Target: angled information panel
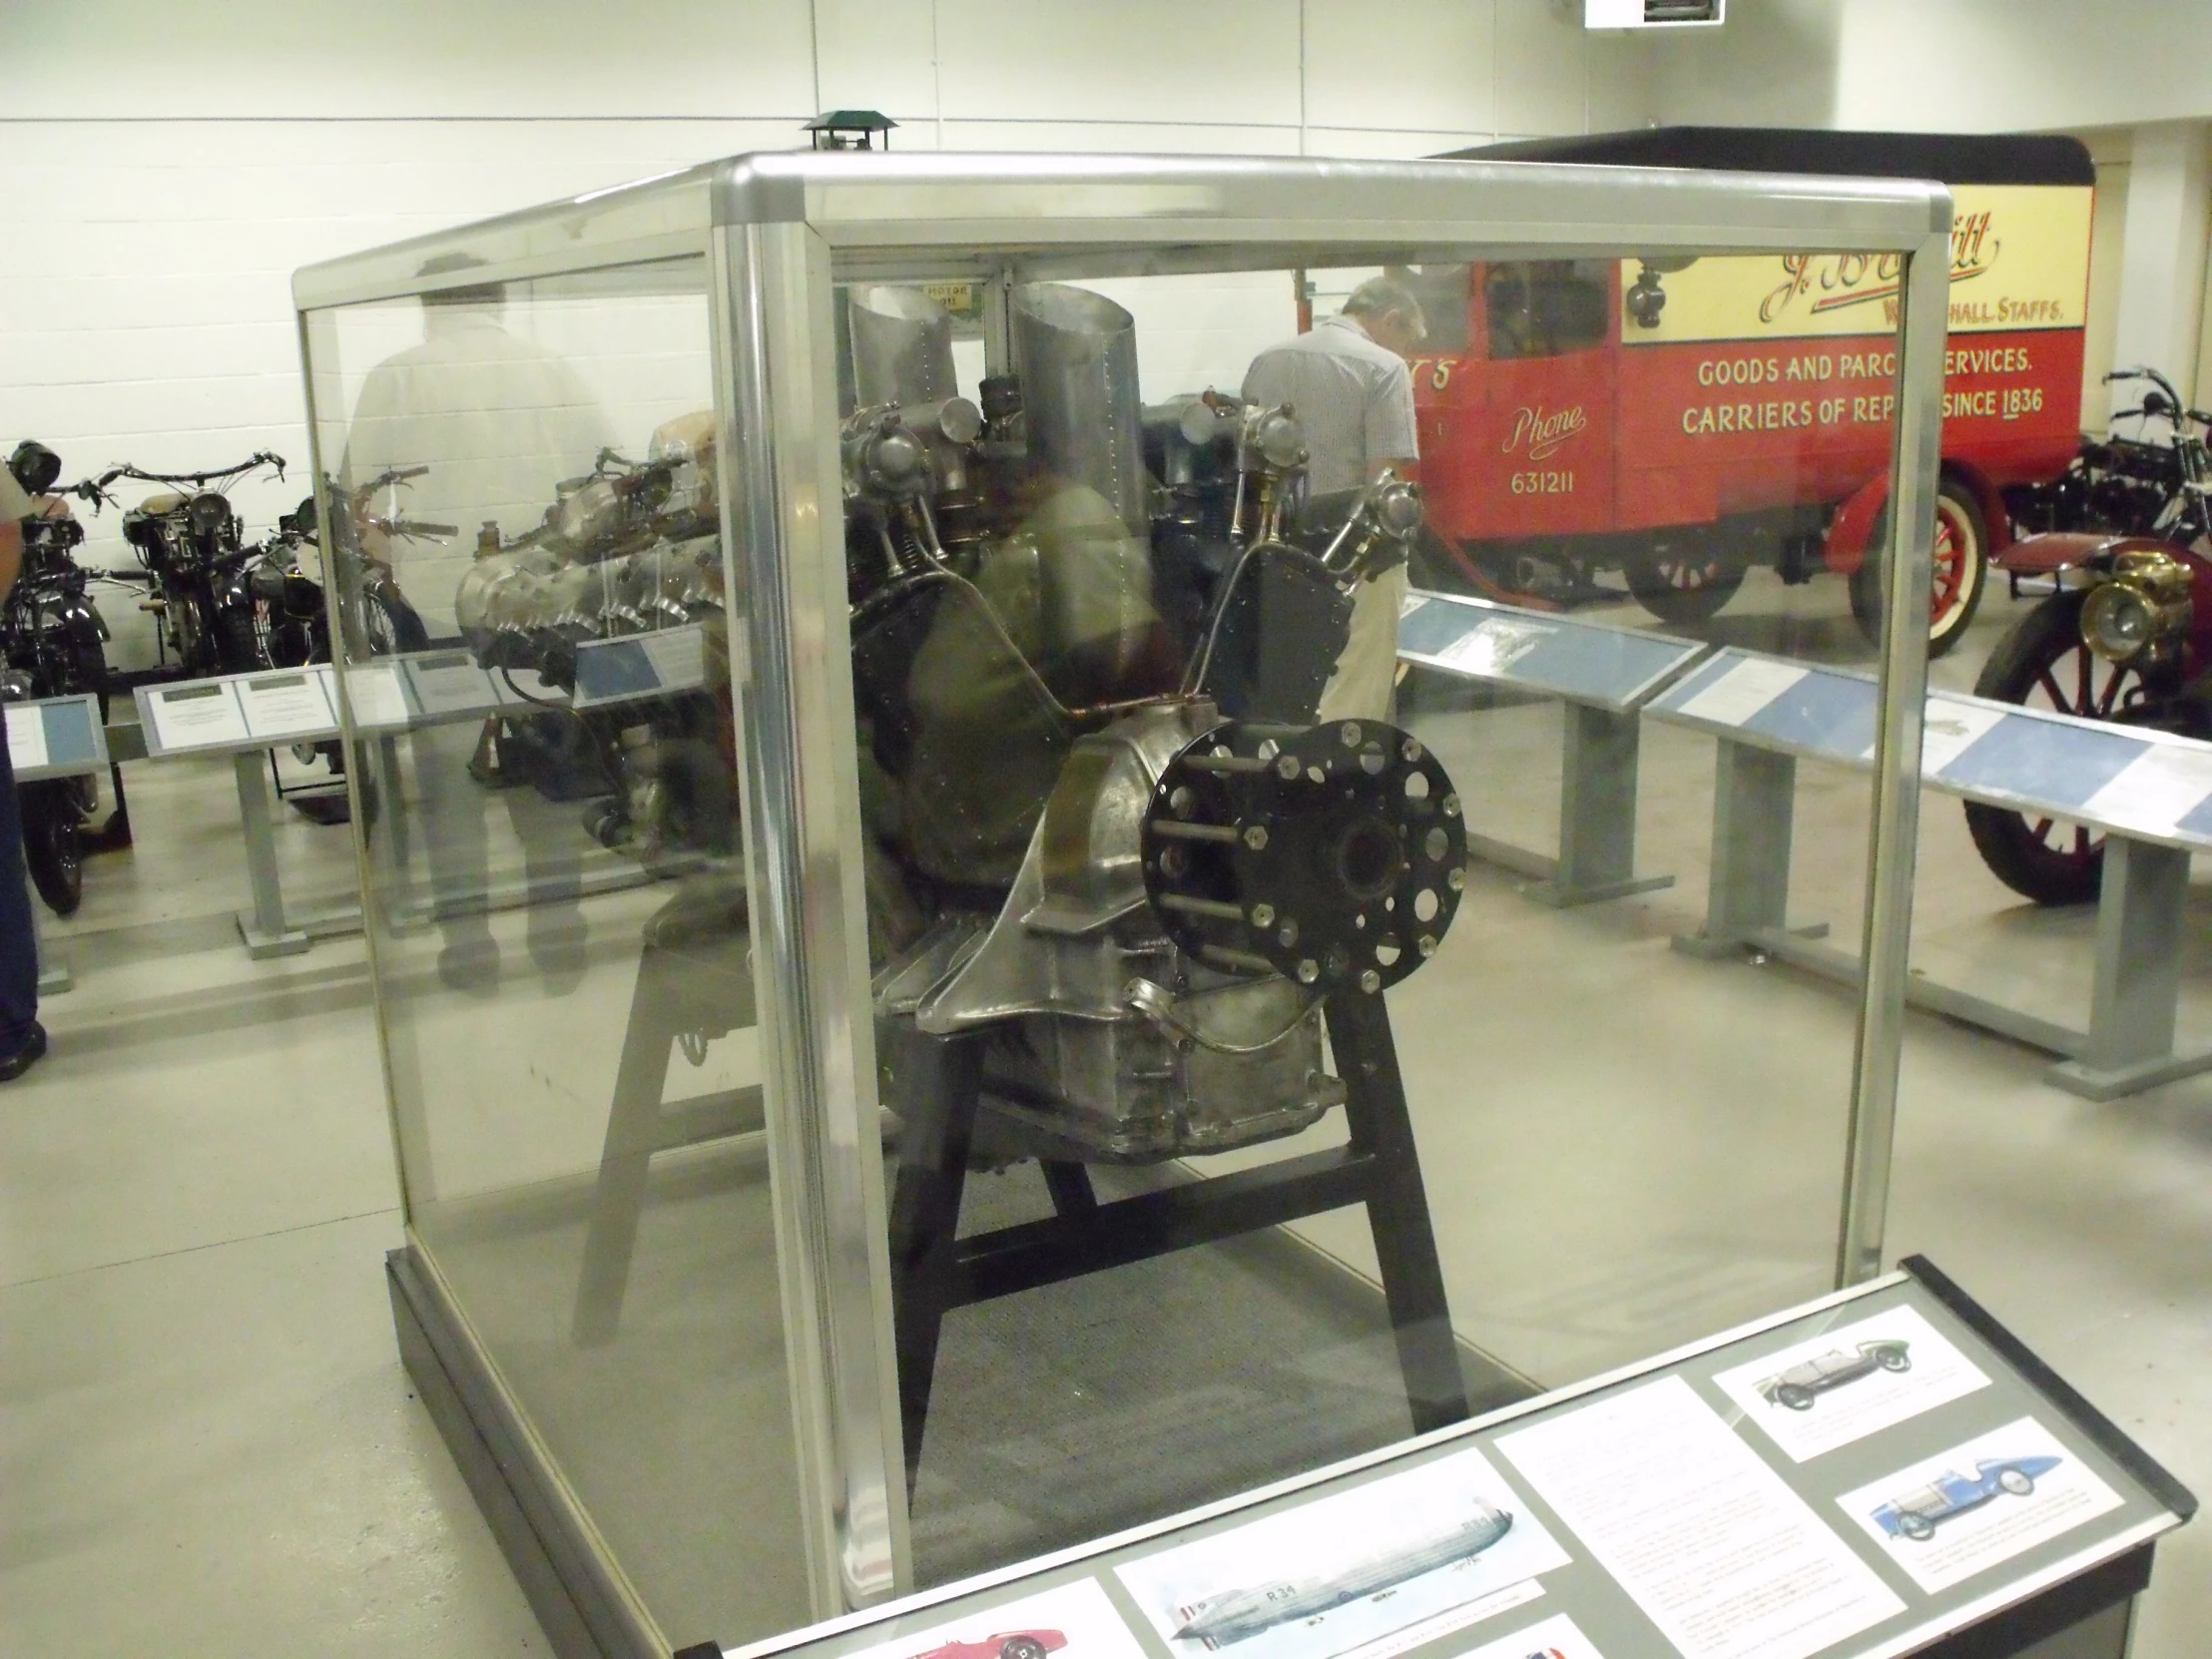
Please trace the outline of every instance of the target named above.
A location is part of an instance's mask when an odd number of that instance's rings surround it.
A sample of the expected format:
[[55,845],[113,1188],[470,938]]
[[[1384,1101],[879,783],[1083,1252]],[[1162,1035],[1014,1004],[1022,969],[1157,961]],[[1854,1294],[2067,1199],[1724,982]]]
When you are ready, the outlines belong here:
[[[339,688],[328,664],[138,688],[135,694],[149,757],[234,753],[335,738],[339,732]],[[416,653],[370,663],[350,671],[346,680],[357,727],[364,732],[386,732],[498,714],[525,714],[534,708],[568,708],[569,694],[530,671],[486,671],[467,650],[457,648]]]
[[1709,648],[1700,643],[1639,630],[1623,629],[1476,599],[1416,590],[1403,603],[1398,639],[1398,656],[1431,668],[1621,711],[1631,710]]
[[[1932,692],[1927,702],[1922,781],[1935,789],[1980,801],[2046,811],[2117,834],[2194,849],[2212,849],[2212,746],[2167,733],[2111,725],[1947,692]],[[1878,698],[1872,675],[1770,658],[1730,648],[1722,651],[1650,702],[1652,716],[1795,756],[1857,767],[1871,765]]]
[[650,633],[583,642],[577,646],[575,707],[580,710],[700,689],[706,681],[706,645],[703,625],[695,623]]
[[1385,1659],[1412,1652],[1489,1659],[1880,1659],[1927,1652],[2012,1655],[2085,1620],[2116,1619],[2148,1578],[2152,1542],[2193,1514],[2195,1499],[1933,1267],[1916,1259],[1905,1271],[1631,1369],[1318,1474],[871,1615],[734,1650],[749,1659]]
[[137,688],[134,694],[148,755],[157,759],[186,754],[232,754],[295,743],[327,740],[338,736],[336,689],[328,665],[311,666]]
[[110,761],[96,697],[89,693],[6,704],[4,715],[12,774],[18,784],[93,774],[105,770]]

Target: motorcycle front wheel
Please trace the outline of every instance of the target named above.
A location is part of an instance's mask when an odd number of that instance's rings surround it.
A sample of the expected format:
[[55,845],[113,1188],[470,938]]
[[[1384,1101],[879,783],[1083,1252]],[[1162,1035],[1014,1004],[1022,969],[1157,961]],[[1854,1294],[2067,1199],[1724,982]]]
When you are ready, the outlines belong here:
[[32,883],[47,906],[58,916],[72,915],[81,905],[83,886],[81,830],[83,819],[79,794],[66,779],[18,786],[18,802],[26,860]]
[[427,629],[409,603],[394,590],[370,589],[364,596],[369,648],[374,655],[389,655],[426,650],[429,642]]
[[[2143,698],[2143,684],[2133,670],[2109,664],[2091,652],[2080,636],[2080,615],[2088,593],[2072,590],[2042,601],[2007,635],[1985,665],[1973,689],[1979,697],[2096,720],[2109,720]],[[1969,802],[1964,809],[1971,839],[1988,867],[2005,885],[2040,905],[2088,903],[2098,896],[2104,847],[2103,836],[2082,824]]]

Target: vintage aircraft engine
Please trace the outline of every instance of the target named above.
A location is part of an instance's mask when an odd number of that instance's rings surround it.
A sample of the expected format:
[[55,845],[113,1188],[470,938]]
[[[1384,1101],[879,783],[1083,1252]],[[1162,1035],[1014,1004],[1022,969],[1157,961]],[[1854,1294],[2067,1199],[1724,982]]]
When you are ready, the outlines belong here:
[[1311,724],[1361,582],[1402,559],[1423,518],[1417,487],[1386,476],[1368,488],[1308,502],[1296,412],[1215,397],[1139,412],[1130,317],[1099,294],[1045,283],[1012,296],[1021,381],[993,386],[989,412],[949,395],[948,336],[913,299],[862,288],[851,297],[859,397],[843,434],[856,705],[862,729],[879,1048],[895,1104],[916,1042],[980,1040],[984,1156],[1139,1162],[1231,1149],[1306,1128],[1346,1095],[1324,1064],[1323,1005],[1330,996],[1374,997],[1434,953],[1456,908],[1466,847],[1458,801],[1440,766],[1411,735],[1372,721]]

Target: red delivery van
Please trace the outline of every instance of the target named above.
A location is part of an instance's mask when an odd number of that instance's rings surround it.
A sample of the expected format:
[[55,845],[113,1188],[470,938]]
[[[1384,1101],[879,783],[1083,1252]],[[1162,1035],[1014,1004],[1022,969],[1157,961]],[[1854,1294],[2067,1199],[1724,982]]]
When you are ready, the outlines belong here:
[[[1697,623],[1724,607],[1755,563],[1800,583],[1827,569],[1848,578],[1853,609],[1870,633],[1879,617],[1900,273],[1895,257],[1798,254],[1649,262],[1632,259],[1522,261],[1402,270],[1424,301],[1429,337],[1412,369],[1435,557],[1478,588],[1545,605],[1595,596],[1594,573],[1618,568],[1635,598],[1670,625]],[[2074,139],[1679,128],[1493,146],[1453,157],[1940,179],[1956,202],[1931,650],[1941,652],[1962,634],[1988,580],[1988,557],[2012,539],[2001,490],[2059,475],[2077,450],[2093,178],[2087,151]]]

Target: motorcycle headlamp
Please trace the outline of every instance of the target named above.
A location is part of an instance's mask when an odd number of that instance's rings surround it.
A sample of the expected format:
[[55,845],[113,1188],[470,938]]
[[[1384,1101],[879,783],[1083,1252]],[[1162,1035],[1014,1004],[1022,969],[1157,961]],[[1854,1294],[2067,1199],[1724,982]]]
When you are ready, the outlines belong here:
[[220,494],[210,491],[195,496],[190,503],[188,511],[193,530],[198,536],[211,537],[219,535],[228,523],[231,516],[229,501]]
[[1404,480],[1394,480],[1377,491],[1374,508],[1378,523],[1391,537],[1402,540],[1419,530],[1425,520],[1425,505],[1418,485]]
[[2191,569],[2181,561],[2160,551],[2146,549],[2125,551],[2115,557],[2112,579],[2092,591],[2081,613],[2082,638],[2097,655],[2116,665],[2153,661],[2167,654],[2187,633],[2193,617]]
[[1247,429],[1248,444],[1251,451],[1270,468],[1281,471],[1304,463],[1309,456],[1301,424],[1287,408],[1278,407],[1255,412]]

